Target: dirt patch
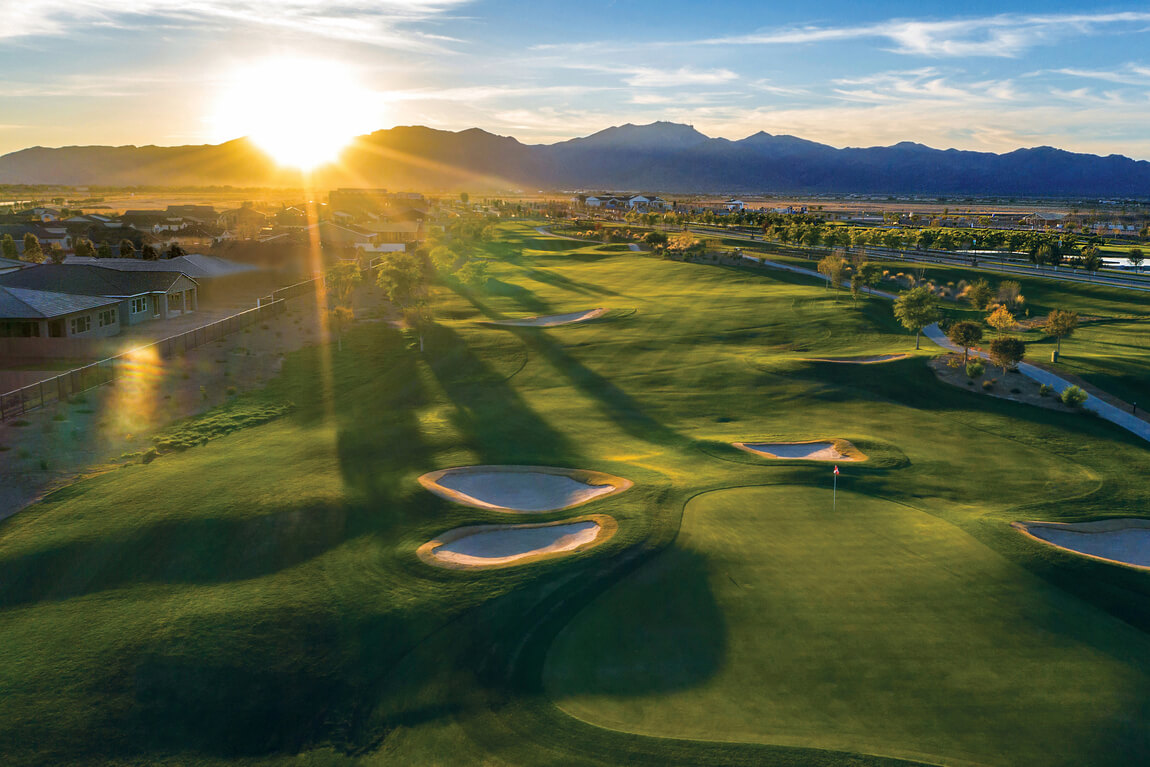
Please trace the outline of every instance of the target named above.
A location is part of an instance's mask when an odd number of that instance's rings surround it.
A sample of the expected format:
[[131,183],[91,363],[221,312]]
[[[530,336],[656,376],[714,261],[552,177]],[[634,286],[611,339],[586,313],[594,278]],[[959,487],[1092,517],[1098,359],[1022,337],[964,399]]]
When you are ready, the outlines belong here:
[[867,460],[867,456],[846,439],[797,442],[738,442],[732,443],[734,447],[757,456],[773,459],[849,462],[859,462]]
[[1078,523],[1016,522],[1011,525],[1030,537],[1056,547],[1082,556],[1150,571],[1150,520],[1138,519],[1112,519]]
[[813,362],[833,363],[842,364],[879,364],[908,358],[912,356],[909,352],[900,354],[892,354],[864,357],[842,358],[809,358],[804,361]]
[[1002,369],[984,360],[985,371],[980,377],[972,378],[966,375],[961,354],[947,354],[931,359],[928,363],[938,379],[957,387],[994,397],[1064,412],[1082,412],[1082,410],[1069,407],[1063,404],[1054,392],[1044,396],[1040,392],[1040,384],[1020,373],[1009,372],[1004,375]]
[[553,327],[584,322],[601,317],[608,311],[604,307],[578,312],[555,315],[540,316],[515,320],[496,320],[486,321],[485,324],[502,326],[523,327]]
[[589,515],[572,520],[551,523],[510,525],[479,525],[457,528],[446,532],[419,547],[417,554],[425,563],[439,567],[467,570],[496,568],[522,565],[537,561],[565,556],[597,546],[609,540],[617,531],[617,523],[612,517],[605,515]]
[[537,513],[562,510],[625,491],[633,485],[631,481],[601,472],[551,467],[490,465],[452,468],[423,474],[418,480],[426,489],[453,502],[485,509],[517,513]]

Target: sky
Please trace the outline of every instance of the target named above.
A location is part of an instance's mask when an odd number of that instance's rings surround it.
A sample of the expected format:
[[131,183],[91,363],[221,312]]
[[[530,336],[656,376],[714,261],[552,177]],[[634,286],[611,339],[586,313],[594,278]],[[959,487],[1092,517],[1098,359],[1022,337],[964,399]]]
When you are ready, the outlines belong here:
[[[666,120],[690,124],[707,135],[738,139],[762,130],[843,146],[873,146],[913,140],[933,147],[999,152],[1040,145],[1150,160],[1150,4],[1095,5],[1049,0],[1042,2],[804,2],[646,0],[514,2],[491,0],[0,0],[0,154],[30,146],[217,143],[254,130],[247,94],[363,131],[415,124],[450,130],[478,127],[530,143],[552,143],[621,124]],[[302,70],[323,72],[322,78],[300,76]]]

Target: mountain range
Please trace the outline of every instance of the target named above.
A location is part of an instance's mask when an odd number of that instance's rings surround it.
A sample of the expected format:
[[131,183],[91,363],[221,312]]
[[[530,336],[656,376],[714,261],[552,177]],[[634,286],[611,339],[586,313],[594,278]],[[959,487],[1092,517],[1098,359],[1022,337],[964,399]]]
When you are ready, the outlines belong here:
[[[1101,156],[1075,153],[1044,146],[1000,154],[932,148],[907,141],[887,147],[838,148],[790,136],[760,132],[740,140],[709,137],[687,125],[659,121],[648,125],[626,125],[609,128],[592,135],[548,145],[531,145],[474,128],[453,133],[419,126],[401,126],[358,137],[342,154],[339,163],[321,167],[313,175],[313,183],[323,189],[342,186],[484,191],[597,189],[720,194],[789,193],[917,194],[1045,197],[1150,197],[1150,163],[1117,155]],[[0,156],[0,184],[45,184],[103,186],[300,186],[299,173],[281,168],[247,139],[215,145],[31,148]]]

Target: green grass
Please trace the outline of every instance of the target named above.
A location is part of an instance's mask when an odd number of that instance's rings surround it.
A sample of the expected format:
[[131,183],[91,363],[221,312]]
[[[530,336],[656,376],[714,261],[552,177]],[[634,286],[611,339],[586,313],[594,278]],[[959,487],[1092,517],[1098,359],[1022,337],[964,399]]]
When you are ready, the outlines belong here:
[[[786,274],[680,263],[540,237],[529,224],[505,223],[498,240],[482,246],[493,276],[485,290],[438,287],[424,354],[384,323],[361,323],[345,333],[343,353],[328,347],[295,352],[263,391],[239,396],[226,409],[175,428],[208,443],[78,482],[0,525],[0,753],[8,764],[715,764],[870,765],[913,756],[929,762],[1126,763],[1146,760],[1150,731],[1135,685],[1144,685],[1150,589],[1145,575],[1057,552],[1016,535],[1006,523],[1019,517],[1064,520],[1146,515],[1148,450],[1133,437],[1097,419],[1021,406],[937,383],[920,356],[880,366],[819,365],[803,359],[914,350],[884,301],[838,302],[813,280]],[[571,557],[481,574],[433,569],[414,556],[417,546],[455,525],[507,521],[502,514],[455,506],[422,490],[415,479],[428,470],[475,463],[542,464],[599,470],[631,479],[634,489],[577,509],[615,516],[620,531],[608,544]],[[802,440],[848,438],[874,458],[847,468],[842,490],[880,524],[851,528],[849,545],[836,555],[850,591],[826,560],[836,550],[810,501],[826,496],[829,466],[757,460],[726,446],[736,440]],[[612,309],[611,320],[550,329],[495,329],[477,321],[598,308]],[[822,695],[832,672],[814,662],[816,647],[869,661],[841,678],[839,697]],[[771,538],[750,508],[766,497],[788,499],[787,536]],[[211,424],[290,401],[295,408],[266,423]],[[1112,298],[1068,289],[1085,313],[1117,312]],[[786,687],[770,663],[777,650],[802,674]],[[657,633],[638,625],[653,601],[669,610]],[[741,699],[770,712],[770,727],[735,705]],[[1058,689],[1049,668],[1069,669],[1075,684]],[[743,549],[715,548],[738,527]],[[750,564],[754,551],[772,551],[770,568]],[[1027,721],[1012,741],[1002,724]],[[759,585],[738,597],[731,580]],[[619,666],[645,646],[640,666]],[[917,585],[918,601],[900,598]]]
[[827,488],[787,486],[728,489],[700,496],[689,502],[676,546],[580,616],[556,642],[547,671],[547,689],[564,710],[590,723],[666,737],[765,742],[958,762],[1028,764],[1122,763],[1130,754],[1102,757],[1097,749],[1121,740],[1136,742],[1146,731],[1128,716],[1150,707],[1150,637],[1036,578],[953,525],[903,504],[840,490],[836,512]]

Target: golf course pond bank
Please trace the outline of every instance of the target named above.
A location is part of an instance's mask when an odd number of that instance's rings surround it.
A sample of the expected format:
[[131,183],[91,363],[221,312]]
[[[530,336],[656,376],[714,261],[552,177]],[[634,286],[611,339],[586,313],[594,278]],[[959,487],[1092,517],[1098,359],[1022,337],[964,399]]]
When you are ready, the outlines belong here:
[[1016,522],[1011,525],[1029,536],[1050,545],[1083,556],[1143,569],[1150,569],[1150,520],[1140,519],[1115,519],[1076,523]]
[[539,466],[481,465],[440,470],[422,475],[418,480],[427,490],[454,502],[485,509],[517,513],[538,513],[562,510],[625,491],[633,485],[630,480],[595,471]]
[[447,531],[419,547],[417,554],[425,563],[435,566],[456,569],[483,569],[518,565],[567,555],[599,545],[612,537],[617,529],[617,524],[612,517],[605,515],[590,515],[573,520],[538,524],[494,525],[478,525],[462,527]]

